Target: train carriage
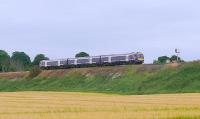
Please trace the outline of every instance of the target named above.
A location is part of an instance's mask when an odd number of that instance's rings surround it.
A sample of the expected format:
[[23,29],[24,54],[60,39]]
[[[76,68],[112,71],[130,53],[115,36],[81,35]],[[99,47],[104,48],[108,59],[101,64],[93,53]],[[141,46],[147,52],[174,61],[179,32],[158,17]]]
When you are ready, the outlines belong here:
[[44,60],[40,62],[40,67],[46,68],[57,67],[57,68],[62,67],[76,67],[85,66],[83,65],[89,66],[107,65],[112,65],[125,64],[129,63],[136,64],[140,64],[144,63],[144,57],[143,53],[137,52],[137,53],[119,54],[109,55],[93,56],[89,57],[71,58],[59,60]]

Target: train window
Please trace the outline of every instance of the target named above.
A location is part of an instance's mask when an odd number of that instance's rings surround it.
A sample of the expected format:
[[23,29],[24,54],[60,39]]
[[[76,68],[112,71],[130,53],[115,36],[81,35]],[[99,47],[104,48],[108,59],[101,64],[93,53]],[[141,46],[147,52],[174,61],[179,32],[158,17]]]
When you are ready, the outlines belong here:
[[75,60],[68,60],[68,64],[75,64]]
[[138,54],[138,58],[139,56],[140,58],[144,57],[143,54]]
[[100,63],[100,57],[98,58],[92,58],[92,62],[95,63]]
[[89,59],[78,59],[77,62],[79,64],[88,64],[89,63]]
[[66,65],[67,63],[67,61],[65,60],[61,61],[60,60],[60,65]]
[[109,58],[107,57],[102,57],[101,60],[103,62],[108,62]]
[[129,55],[129,60],[134,60],[136,56],[134,55]]
[[47,65],[50,66],[58,66],[58,61],[51,61],[47,62]]
[[114,62],[126,61],[126,56],[113,56],[112,58],[111,56],[111,61]]

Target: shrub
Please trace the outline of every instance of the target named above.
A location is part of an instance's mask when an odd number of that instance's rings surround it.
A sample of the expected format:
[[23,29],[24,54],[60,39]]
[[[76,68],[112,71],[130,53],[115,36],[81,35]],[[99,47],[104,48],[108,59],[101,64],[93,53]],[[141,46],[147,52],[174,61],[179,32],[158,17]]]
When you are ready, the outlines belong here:
[[34,66],[34,67],[30,69],[29,78],[33,78],[39,75],[42,71],[38,66]]

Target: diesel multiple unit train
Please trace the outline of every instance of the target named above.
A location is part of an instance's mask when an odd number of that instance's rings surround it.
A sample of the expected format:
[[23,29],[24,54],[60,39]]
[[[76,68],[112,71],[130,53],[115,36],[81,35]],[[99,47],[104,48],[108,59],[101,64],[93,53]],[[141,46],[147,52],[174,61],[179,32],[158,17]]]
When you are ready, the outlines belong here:
[[40,62],[40,67],[43,68],[49,68],[47,69],[56,68],[69,68],[73,67],[92,66],[98,66],[115,65],[133,64],[140,64],[144,63],[144,57],[143,53],[139,52],[135,52],[137,53],[120,54],[107,55],[95,56],[86,57],[72,58],[65,59],[53,60],[44,60]]

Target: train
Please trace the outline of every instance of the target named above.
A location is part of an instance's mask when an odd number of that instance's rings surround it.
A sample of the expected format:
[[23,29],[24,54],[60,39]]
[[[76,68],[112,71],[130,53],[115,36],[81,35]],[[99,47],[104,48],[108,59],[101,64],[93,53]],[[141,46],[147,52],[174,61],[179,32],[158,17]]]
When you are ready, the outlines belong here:
[[101,66],[119,65],[134,64],[143,64],[144,62],[144,54],[141,52],[131,52],[133,53],[118,54],[106,55],[94,56],[84,57],[70,58],[54,60],[42,60],[39,65],[42,68],[48,69],[61,68],[66,68],[83,67]]

